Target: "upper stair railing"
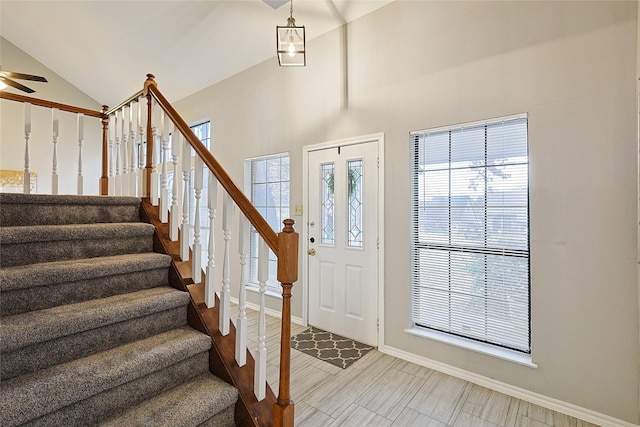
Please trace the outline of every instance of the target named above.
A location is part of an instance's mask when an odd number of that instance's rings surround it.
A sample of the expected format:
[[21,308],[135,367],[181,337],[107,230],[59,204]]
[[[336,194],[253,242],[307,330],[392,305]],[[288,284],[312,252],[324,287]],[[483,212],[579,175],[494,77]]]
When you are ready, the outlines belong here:
[[77,117],[76,123],[78,151],[77,186],[77,194],[82,195],[84,186],[83,162],[84,124],[84,117],[96,118],[102,120],[102,138],[103,142],[102,153],[102,175],[100,179],[100,194],[107,194],[107,155],[106,136],[108,124],[107,105],[103,106],[102,112],[49,101],[12,93],[0,90],[0,98],[18,102],[24,104],[24,158],[23,193],[31,193],[31,156],[32,106],[37,106],[51,109],[52,124],[51,131],[52,153],[51,194],[59,194],[59,186],[58,149],[60,126],[60,112],[74,113]]
[[[158,210],[158,221],[168,227],[167,237],[178,247],[174,262],[192,266],[189,270],[176,268],[181,280],[203,300],[195,302],[204,310],[202,319],[209,320],[223,340],[235,334],[233,372],[229,373],[247,407],[274,398],[267,384],[267,362],[265,304],[266,285],[269,278],[270,250],[277,260],[277,279],[282,288],[279,388],[272,410],[264,411],[264,404],[250,415],[254,425],[294,426],[294,407],[290,394],[291,290],[297,280],[298,258],[298,234],[294,231],[292,219],[285,219],[283,230],[277,234],[159,90],[153,76],[148,74],[143,89],[113,108],[94,111],[0,91],[0,98],[25,103],[25,193],[29,192],[30,134],[30,106],[35,105],[52,109],[52,139],[53,143],[52,194],[57,194],[57,110],[77,114],[79,153],[78,194],[82,194],[82,148],[84,115],[102,120],[102,174],[99,185],[101,195],[124,195],[142,197]],[[251,226],[255,229],[258,262],[257,271],[260,306],[258,330],[253,359],[248,350],[246,292],[248,279]],[[233,205],[240,211],[238,250],[240,261],[239,291],[237,295],[238,315],[233,326],[231,316],[231,249]],[[221,280],[216,281],[217,258],[216,231],[219,187],[222,194],[222,261]],[[253,367],[253,381],[235,381],[232,375],[246,377],[246,369]],[[210,312],[218,313],[217,319],[211,320]],[[201,201],[206,197],[206,207]]]

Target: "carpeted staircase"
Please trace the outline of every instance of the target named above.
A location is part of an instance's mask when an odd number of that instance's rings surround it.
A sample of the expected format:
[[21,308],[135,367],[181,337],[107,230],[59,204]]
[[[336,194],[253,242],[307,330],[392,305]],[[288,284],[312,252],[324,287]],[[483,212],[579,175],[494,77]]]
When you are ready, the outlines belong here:
[[168,287],[169,256],[152,252],[154,227],[139,221],[140,199],[128,197],[64,196],[0,194],[0,425],[6,427],[18,425],[41,426],[221,426],[234,425],[234,410],[238,391],[209,372],[210,337],[187,326],[188,293]]

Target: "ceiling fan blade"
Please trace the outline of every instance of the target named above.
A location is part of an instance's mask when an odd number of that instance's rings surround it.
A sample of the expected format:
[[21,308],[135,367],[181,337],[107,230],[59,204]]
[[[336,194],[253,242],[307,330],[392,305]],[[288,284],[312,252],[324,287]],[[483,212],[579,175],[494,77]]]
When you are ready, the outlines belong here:
[[8,78],[27,80],[33,81],[44,82],[48,82],[46,78],[39,76],[29,74],[19,73],[4,71],[0,71],[0,74]]
[[0,76],[0,81],[1,81],[7,85],[23,91],[27,93],[31,93],[35,92],[34,90],[21,84],[14,81],[8,78]]

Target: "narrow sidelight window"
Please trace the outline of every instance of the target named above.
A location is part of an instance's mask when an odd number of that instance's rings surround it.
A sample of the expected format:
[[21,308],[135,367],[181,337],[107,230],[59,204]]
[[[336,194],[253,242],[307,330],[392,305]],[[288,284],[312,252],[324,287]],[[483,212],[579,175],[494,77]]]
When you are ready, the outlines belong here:
[[[245,160],[245,170],[249,187],[247,192],[252,203],[277,233],[283,229],[283,220],[290,217],[290,153],[285,153]],[[258,248],[258,234],[252,226],[251,231],[249,264],[250,270],[249,285],[257,285]],[[277,280],[277,260],[270,250],[269,277],[267,284],[267,290],[280,296],[281,292],[280,284]]]

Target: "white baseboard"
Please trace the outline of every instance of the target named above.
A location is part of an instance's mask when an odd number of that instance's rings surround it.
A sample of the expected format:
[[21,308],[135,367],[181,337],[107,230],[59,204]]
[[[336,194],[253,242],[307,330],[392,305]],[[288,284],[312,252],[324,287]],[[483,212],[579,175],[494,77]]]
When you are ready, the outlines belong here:
[[621,420],[569,403],[533,392],[480,375],[440,362],[413,354],[390,346],[382,345],[377,349],[381,352],[470,382],[513,397],[589,422],[597,425],[609,427],[638,427],[638,425]]
[[[274,317],[281,318],[281,312],[276,310],[270,309],[265,307],[265,314]],[[303,326],[307,326],[301,317],[291,316],[292,323],[297,324]],[[246,308],[256,311],[260,311],[260,305],[248,302],[246,304]],[[237,305],[238,303],[238,299],[231,296],[230,302]]]

